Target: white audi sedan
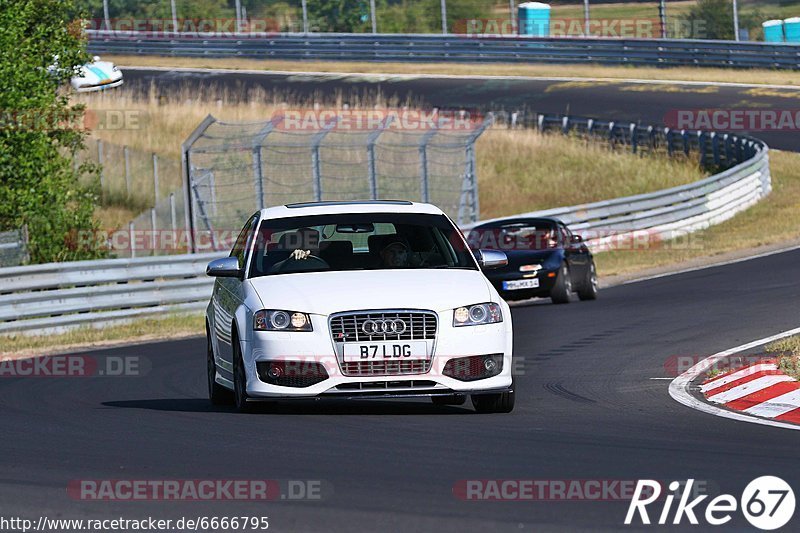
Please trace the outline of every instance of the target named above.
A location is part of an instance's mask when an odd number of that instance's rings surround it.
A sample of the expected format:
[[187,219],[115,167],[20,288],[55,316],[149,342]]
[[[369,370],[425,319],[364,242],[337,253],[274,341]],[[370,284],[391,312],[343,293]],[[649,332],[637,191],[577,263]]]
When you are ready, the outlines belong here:
[[229,256],[209,263],[206,274],[217,278],[206,314],[208,388],[211,401],[216,404],[233,401],[239,410],[248,411],[256,401],[304,398],[369,398],[430,397],[435,405],[461,405],[469,394],[477,412],[511,412],[515,403],[512,376],[512,326],[509,308],[480,270],[506,265],[506,255],[498,251],[471,252],[461,232],[443,212],[433,205],[399,201],[302,203],[269,208],[253,214],[240,233]]

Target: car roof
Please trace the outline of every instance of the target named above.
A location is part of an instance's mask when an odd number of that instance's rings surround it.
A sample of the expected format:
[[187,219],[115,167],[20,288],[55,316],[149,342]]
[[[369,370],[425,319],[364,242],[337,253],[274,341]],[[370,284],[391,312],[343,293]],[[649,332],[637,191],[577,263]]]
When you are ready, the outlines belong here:
[[558,224],[562,222],[554,217],[517,217],[515,218],[505,218],[492,220],[480,223],[473,227],[473,229],[482,228],[493,228],[517,225],[525,225],[546,223],[549,224]]
[[361,201],[333,201],[296,203],[266,208],[261,211],[262,218],[273,219],[318,215],[341,214],[380,213],[407,213],[440,215],[444,214],[441,209],[431,204],[397,200],[365,200]]

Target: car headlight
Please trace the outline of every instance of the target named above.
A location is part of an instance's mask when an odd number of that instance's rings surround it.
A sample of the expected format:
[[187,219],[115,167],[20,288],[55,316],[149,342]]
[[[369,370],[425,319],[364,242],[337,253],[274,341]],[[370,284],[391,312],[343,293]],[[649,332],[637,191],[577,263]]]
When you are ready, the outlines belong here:
[[500,305],[495,303],[484,303],[464,307],[460,307],[454,310],[453,327],[465,326],[469,326],[502,322],[502,315]]
[[114,72],[118,72],[119,70],[118,66],[114,65],[112,68],[113,73]]
[[309,314],[299,312],[280,310],[259,310],[254,315],[253,329],[257,331],[290,331],[294,332],[305,331],[313,331]]

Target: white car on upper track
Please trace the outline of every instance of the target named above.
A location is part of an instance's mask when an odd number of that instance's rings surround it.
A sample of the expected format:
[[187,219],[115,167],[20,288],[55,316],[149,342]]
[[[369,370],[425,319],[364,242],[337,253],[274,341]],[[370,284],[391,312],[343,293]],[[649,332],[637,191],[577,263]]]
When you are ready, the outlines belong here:
[[433,205],[396,201],[294,203],[262,210],[251,216],[238,237],[229,257],[210,262],[206,273],[217,278],[206,314],[208,383],[210,399],[217,404],[233,399],[240,410],[246,410],[257,400],[330,397],[431,397],[435,404],[463,404],[468,394],[478,412],[510,412],[515,404],[512,377],[512,326],[509,308],[480,270],[506,264],[505,254],[497,251],[471,252],[461,232],[444,213]]
[[71,86],[78,92],[83,92],[96,91],[119,86],[123,83],[123,75],[121,71],[114,63],[107,61],[102,61],[99,56],[94,56],[93,61],[81,67],[79,74],[71,78]]

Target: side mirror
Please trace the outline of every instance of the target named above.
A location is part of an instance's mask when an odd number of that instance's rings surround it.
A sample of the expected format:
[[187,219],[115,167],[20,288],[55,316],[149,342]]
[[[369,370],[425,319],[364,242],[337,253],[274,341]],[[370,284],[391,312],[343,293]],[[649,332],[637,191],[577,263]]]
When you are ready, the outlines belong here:
[[573,234],[571,238],[571,243],[574,244],[582,243],[583,241],[583,239],[581,235]]
[[101,57],[96,55],[94,56],[93,57],[93,61],[96,62],[100,61]]
[[243,269],[239,269],[238,259],[235,257],[226,257],[212,261],[207,265],[206,274],[213,277],[232,277],[242,279],[244,273]]
[[508,265],[508,260],[507,256],[504,252],[496,250],[480,249],[477,254],[477,258],[480,268],[486,270],[500,268]]

